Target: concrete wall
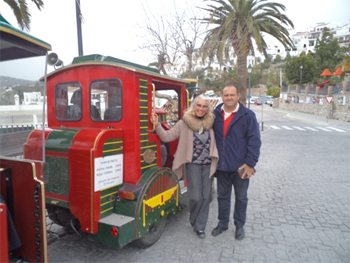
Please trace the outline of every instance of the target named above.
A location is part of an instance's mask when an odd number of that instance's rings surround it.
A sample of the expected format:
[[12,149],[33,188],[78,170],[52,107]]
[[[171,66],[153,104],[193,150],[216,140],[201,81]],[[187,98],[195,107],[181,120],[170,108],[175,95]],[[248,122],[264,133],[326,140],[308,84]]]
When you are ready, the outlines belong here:
[[[288,110],[297,111],[308,113],[316,115],[323,116],[330,119],[336,119],[348,122],[350,122],[350,92],[343,92],[340,94],[330,96],[320,95],[316,96],[311,94],[307,95],[295,92],[291,92],[287,94],[281,94],[281,98],[276,100],[273,106]],[[332,98],[330,103],[328,102],[327,98]]]

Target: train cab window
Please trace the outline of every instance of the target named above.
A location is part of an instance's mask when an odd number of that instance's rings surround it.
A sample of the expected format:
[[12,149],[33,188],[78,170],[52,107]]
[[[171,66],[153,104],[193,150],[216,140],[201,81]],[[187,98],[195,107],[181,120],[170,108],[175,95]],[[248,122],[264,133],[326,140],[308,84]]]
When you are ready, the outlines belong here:
[[77,121],[81,119],[82,113],[82,95],[81,88],[79,83],[65,83],[63,84],[57,84],[55,91],[55,104],[56,118],[59,120],[73,121]]
[[122,117],[122,82],[118,79],[107,79],[105,80],[97,80],[93,82],[90,87],[90,116],[92,120],[97,121],[119,121]]

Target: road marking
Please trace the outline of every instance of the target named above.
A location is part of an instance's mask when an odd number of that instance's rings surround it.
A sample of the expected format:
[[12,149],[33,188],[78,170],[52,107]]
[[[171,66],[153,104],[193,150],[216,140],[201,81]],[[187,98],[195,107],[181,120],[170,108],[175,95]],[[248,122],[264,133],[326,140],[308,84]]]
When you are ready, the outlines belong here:
[[313,131],[318,131],[318,130],[311,127],[304,127],[307,129]]
[[273,125],[269,126],[274,129],[280,130],[281,129],[277,126]]
[[347,132],[345,131],[344,130],[332,127],[326,127],[327,129],[331,129],[336,131],[339,132]]
[[322,127],[315,127],[318,129],[323,130],[321,131],[332,132],[330,130]]
[[293,126],[293,128],[294,128],[301,131],[305,131],[305,129],[298,126]]
[[335,132],[340,132],[344,133],[346,132],[345,130],[333,127],[320,127],[318,126],[314,127],[304,126],[306,127],[295,126],[291,126],[283,125],[279,126],[275,125],[269,125],[269,127],[275,130],[281,130],[282,128],[286,130],[293,131],[291,130],[307,131],[320,132],[318,131],[332,132],[337,131]]

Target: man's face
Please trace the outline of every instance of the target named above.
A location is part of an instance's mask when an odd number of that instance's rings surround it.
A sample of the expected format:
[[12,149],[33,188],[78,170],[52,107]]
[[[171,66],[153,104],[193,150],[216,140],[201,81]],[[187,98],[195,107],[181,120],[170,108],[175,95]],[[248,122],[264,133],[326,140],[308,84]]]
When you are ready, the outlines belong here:
[[223,89],[223,92],[222,99],[225,107],[230,108],[236,108],[237,104],[239,100],[239,95],[237,91],[236,87],[232,86],[228,86]]

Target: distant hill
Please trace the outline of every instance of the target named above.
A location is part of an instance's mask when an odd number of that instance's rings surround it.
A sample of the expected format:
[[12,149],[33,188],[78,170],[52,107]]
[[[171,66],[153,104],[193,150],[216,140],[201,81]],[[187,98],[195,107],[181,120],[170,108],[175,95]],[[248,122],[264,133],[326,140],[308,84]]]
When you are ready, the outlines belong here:
[[39,81],[34,81],[22,79],[14,78],[10,77],[0,76],[0,105],[14,105],[15,103],[15,95],[16,95],[20,96],[19,97],[20,102],[21,104],[24,98],[23,92],[41,92],[42,90],[43,85],[39,85]]
[[4,76],[0,76],[0,88],[4,88],[20,86],[32,86],[36,84],[36,81],[33,81],[21,79]]

